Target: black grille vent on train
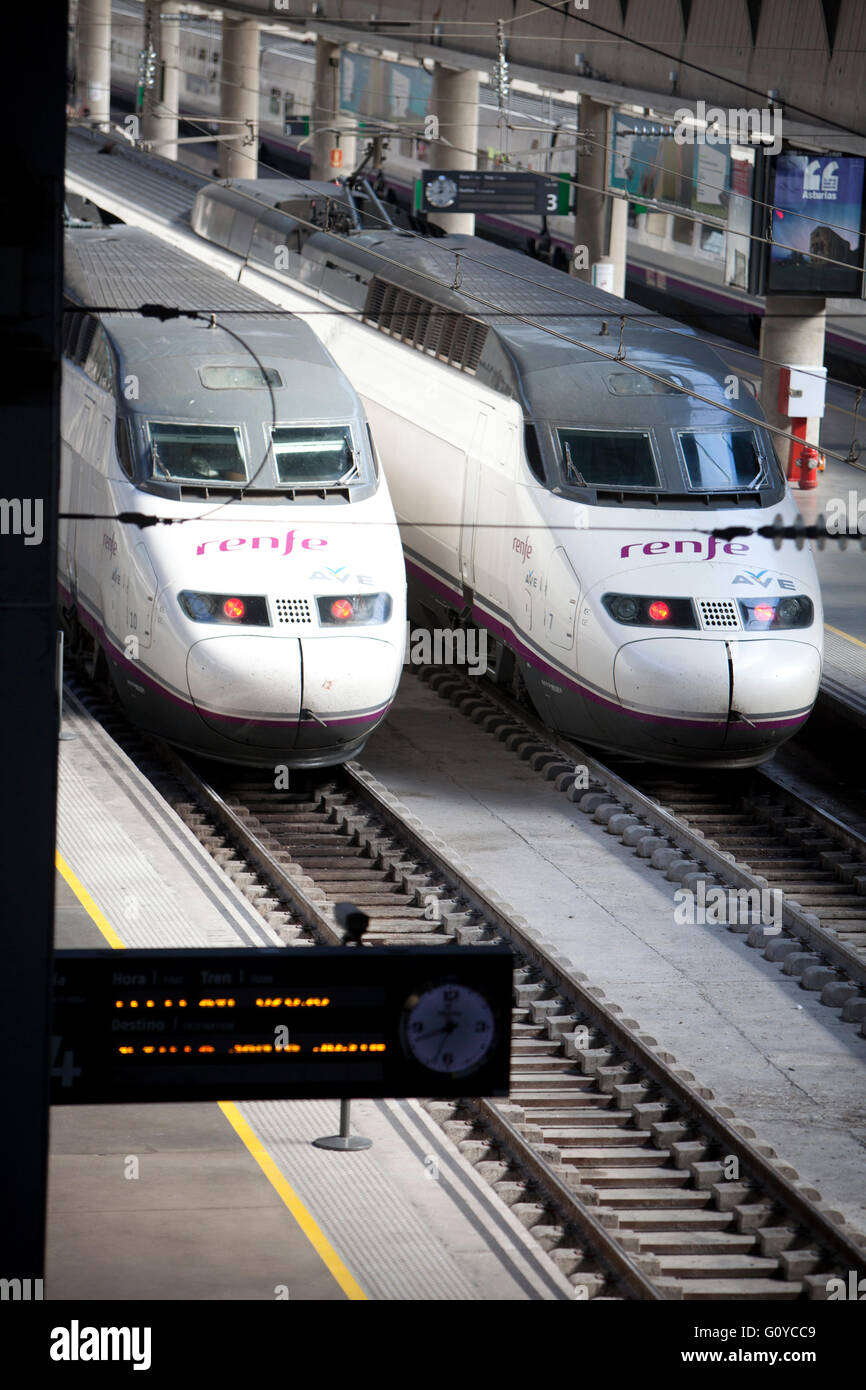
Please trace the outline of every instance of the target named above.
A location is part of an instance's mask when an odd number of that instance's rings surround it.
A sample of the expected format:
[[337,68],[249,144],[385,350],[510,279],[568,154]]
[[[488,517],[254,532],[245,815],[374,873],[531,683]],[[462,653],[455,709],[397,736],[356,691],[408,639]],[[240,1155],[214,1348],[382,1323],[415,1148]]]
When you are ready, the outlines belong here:
[[488,331],[486,324],[380,279],[374,277],[370,283],[363,319],[378,329],[463,371],[475,373]]

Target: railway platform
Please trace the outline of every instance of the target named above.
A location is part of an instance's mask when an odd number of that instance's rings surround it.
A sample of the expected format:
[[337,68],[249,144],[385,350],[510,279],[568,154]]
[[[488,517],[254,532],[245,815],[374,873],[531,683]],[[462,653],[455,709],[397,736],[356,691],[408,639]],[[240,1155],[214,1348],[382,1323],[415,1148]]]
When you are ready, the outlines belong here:
[[[828,542],[823,552],[815,551],[825,610],[825,656],[821,690],[821,699],[834,710],[866,729],[866,552],[853,542],[843,550],[838,543]],[[824,472],[818,472],[818,487],[806,492],[794,487],[794,494],[804,520],[811,524],[822,513],[830,524],[839,524],[841,530],[866,532],[866,473],[861,467],[827,458]]]
[[[368,1151],[344,1153],[313,1148],[312,1139],[336,1131],[337,1104],[329,1101],[217,1103],[55,1107],[52,1111],[45,1295],[51,1300],[568,1300],[573,1287],[415,1100],[353,1102],[352,1127],[374,1141]],[[282,944],[133,763],[80,704],[67,698],[60,755],[56,940],[57,948],[262,947]]]

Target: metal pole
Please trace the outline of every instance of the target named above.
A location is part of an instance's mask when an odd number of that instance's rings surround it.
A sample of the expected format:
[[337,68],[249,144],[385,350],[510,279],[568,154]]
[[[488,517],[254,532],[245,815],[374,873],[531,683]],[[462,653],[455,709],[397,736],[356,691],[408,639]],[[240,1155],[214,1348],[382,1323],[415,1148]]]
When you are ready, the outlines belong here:
[[[313,1145],[321,1148],[342,1151],[356,1151],[370,1148],[373,1140],[350,1133],[350,1100],[344,1098],[340,1103],[340,1134],[318,1138],[312,1141]],[[369,917],[352,902],[340,902],[335,905],[334,911],[337,922],[344,927],[344,945],[360,946],[362,938],[369,924]]]
[[355,1151],[367,1149],[372,1146],[372,1141],[368,1138],[350,1134],[350,1100],[340,1100],[340,1134],[318,1138],[312,1141],[313,1145],[321,1148],[342,1151]]

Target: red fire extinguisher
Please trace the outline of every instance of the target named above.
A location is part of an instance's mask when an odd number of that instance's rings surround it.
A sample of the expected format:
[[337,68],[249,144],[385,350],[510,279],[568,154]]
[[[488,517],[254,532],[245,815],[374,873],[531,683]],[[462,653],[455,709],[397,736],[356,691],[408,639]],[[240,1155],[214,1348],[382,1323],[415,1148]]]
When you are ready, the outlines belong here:
[[813,446],[806,445],[802,448],[799,461],[800,469],[799,487],[803,490],[810,490],[817,487],[817,474],[822,465],[822,461],[818,449]]

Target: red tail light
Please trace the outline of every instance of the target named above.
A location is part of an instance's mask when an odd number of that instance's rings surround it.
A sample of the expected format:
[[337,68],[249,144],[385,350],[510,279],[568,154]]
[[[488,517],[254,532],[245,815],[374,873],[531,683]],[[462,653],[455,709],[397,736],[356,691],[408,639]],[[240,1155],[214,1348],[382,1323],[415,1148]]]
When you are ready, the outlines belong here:
[[771,623],[775,615],[775,606],[768,603],[759,603],[754,606],[753,610],[753,617],[756,621]]
[[238,621],[243,619],[246,610],[242,599],[235,597],[230,597],[225,600],[223,604],[223,612],[227,618]]
[[339,621],[344,621],[352,618],[354,614],[354,609],[352,603],[347,598],[338,598],[331,604],[330,611],[333,618]]

